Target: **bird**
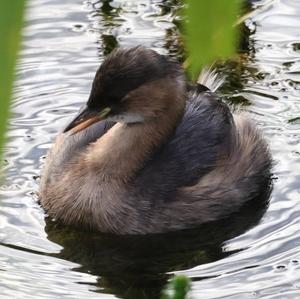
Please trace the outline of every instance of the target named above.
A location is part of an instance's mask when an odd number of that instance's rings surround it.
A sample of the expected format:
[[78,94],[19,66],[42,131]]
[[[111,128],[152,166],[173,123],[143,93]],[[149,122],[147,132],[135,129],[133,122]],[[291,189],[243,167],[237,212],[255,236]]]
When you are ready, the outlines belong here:
[[87,102],[71,122],[67,124],[58,135],[47,155],[42,174],[39,192],[40,203],[49,217],[65,225],[90,230],[120,235],[164,233],[194,228],[203,224],[227,218],[266,190],[270,184],[270,176],[272,160],[268,144],[257,126],[242,113],[233,113],[216,92],[220,81],[214,71],[209,71],[195,84],[189,83],[179,62],[146,47],[137,46],[132,48],[118,48],[112,51],[101,64],[95,75]]

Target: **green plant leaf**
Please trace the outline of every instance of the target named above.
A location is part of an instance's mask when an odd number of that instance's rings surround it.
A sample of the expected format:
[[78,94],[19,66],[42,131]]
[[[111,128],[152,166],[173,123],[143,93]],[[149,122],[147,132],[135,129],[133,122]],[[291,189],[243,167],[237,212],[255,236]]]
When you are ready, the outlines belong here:
[[187,294],[190,289],[190,280],[187,276],[181,275],[177,275],[179,276],[174,276],[170,281],[167,288],[167,289],[171,290],[170,295],[167,290],[163,291],[161,299],[186,299]]
[[186,46],[188,54],[188,69],[192,78],[195,79],[203,66],[208,65],[215,61],[216,59],[230,57],[235,51],[237,44],[237,32],[235,24],[238,18],[240,12],[241,4],[241,0],[186,0],[185,19],[185,32]]
[[296,124],[300,124],[300,117],[294,117],[296,118],[289,119],[288,122],[289,123]]
[[14,70],[20,38],[20,33],[23,21],[23,13],[25,4],[25,0],[0,0],[0,39],[1,43],[0,52],[0,150],[2,151],[4,136],[8,114],[14,75]]

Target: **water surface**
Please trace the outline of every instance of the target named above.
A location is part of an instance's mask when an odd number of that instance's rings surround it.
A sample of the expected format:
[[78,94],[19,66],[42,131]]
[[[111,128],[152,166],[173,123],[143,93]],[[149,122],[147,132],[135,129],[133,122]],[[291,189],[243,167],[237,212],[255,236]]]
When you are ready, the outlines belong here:
[[251,13],[245,22],[244,38],[240,56],[219,66],[219,71],[227,76],[222,92],[230,107],[247,111],[256,121],[269,141],[273,157],[276,162],[274,169],[274,186],[269,205],[264,202],[258,202],[245,208],[225,222],[212,224],[192,231],[153,237],[113,237],[87,233],[61,227],[46,217],[37,203],[35,194],[44,157],[58,131],[87,99],[94,72],[107,54],[116,46],[129,46],[140,44],[153,48],[160,53],[181,59],[182,51],[179,33],[180,19],[178,15],[180,1],[145,0],[135,1],[93,1],[29,0],[21,55],[17,70],[17,80],[4,163],[7,179],[1,188],[0,219],[0,298],[158,298],[162,287],[174,271],[188,275],[193,279],[192,290],[193,298],[300,298],[300,195],[300,31],[300,2],[296,0],[253,1],[248,9]]

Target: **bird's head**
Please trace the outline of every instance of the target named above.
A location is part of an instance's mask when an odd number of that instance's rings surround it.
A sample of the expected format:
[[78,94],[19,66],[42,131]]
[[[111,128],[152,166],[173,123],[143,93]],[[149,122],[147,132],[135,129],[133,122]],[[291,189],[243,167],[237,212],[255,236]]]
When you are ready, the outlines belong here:
[[177,103],[175,98],[180,97],[184,98],[185,87],[185,83],[182,70],[179,64],[171,60],[165,56],[159,54],[152,50],[139,46],[134,48],[124,49],[117,49],[112,52],[102,64],[96,73],[89,98],[85,107],[66,128],[64,132],[71,130],[74,133],[78,132],[103,119],[109,119],[117,122],[130,123],[139,123],[153,120],[158,117],[162,117],[167,108]]

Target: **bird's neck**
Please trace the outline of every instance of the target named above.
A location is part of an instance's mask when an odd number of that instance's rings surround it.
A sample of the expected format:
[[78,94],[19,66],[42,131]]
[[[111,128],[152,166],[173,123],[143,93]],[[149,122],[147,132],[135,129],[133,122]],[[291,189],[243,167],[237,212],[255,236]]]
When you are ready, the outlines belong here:
[[151,156],[169,137],[174,131],[183,114],[185,103],[181,99],[174,105],[170,105],[161,117],[143,123],[131,124],[117,123],[105,134],[89,147],[85,160],[88,164],[89,169],[93,170],[99,179],[112,182],[113,180],[126,183],[129,180],[134,177],[138,170],[140,170]]

